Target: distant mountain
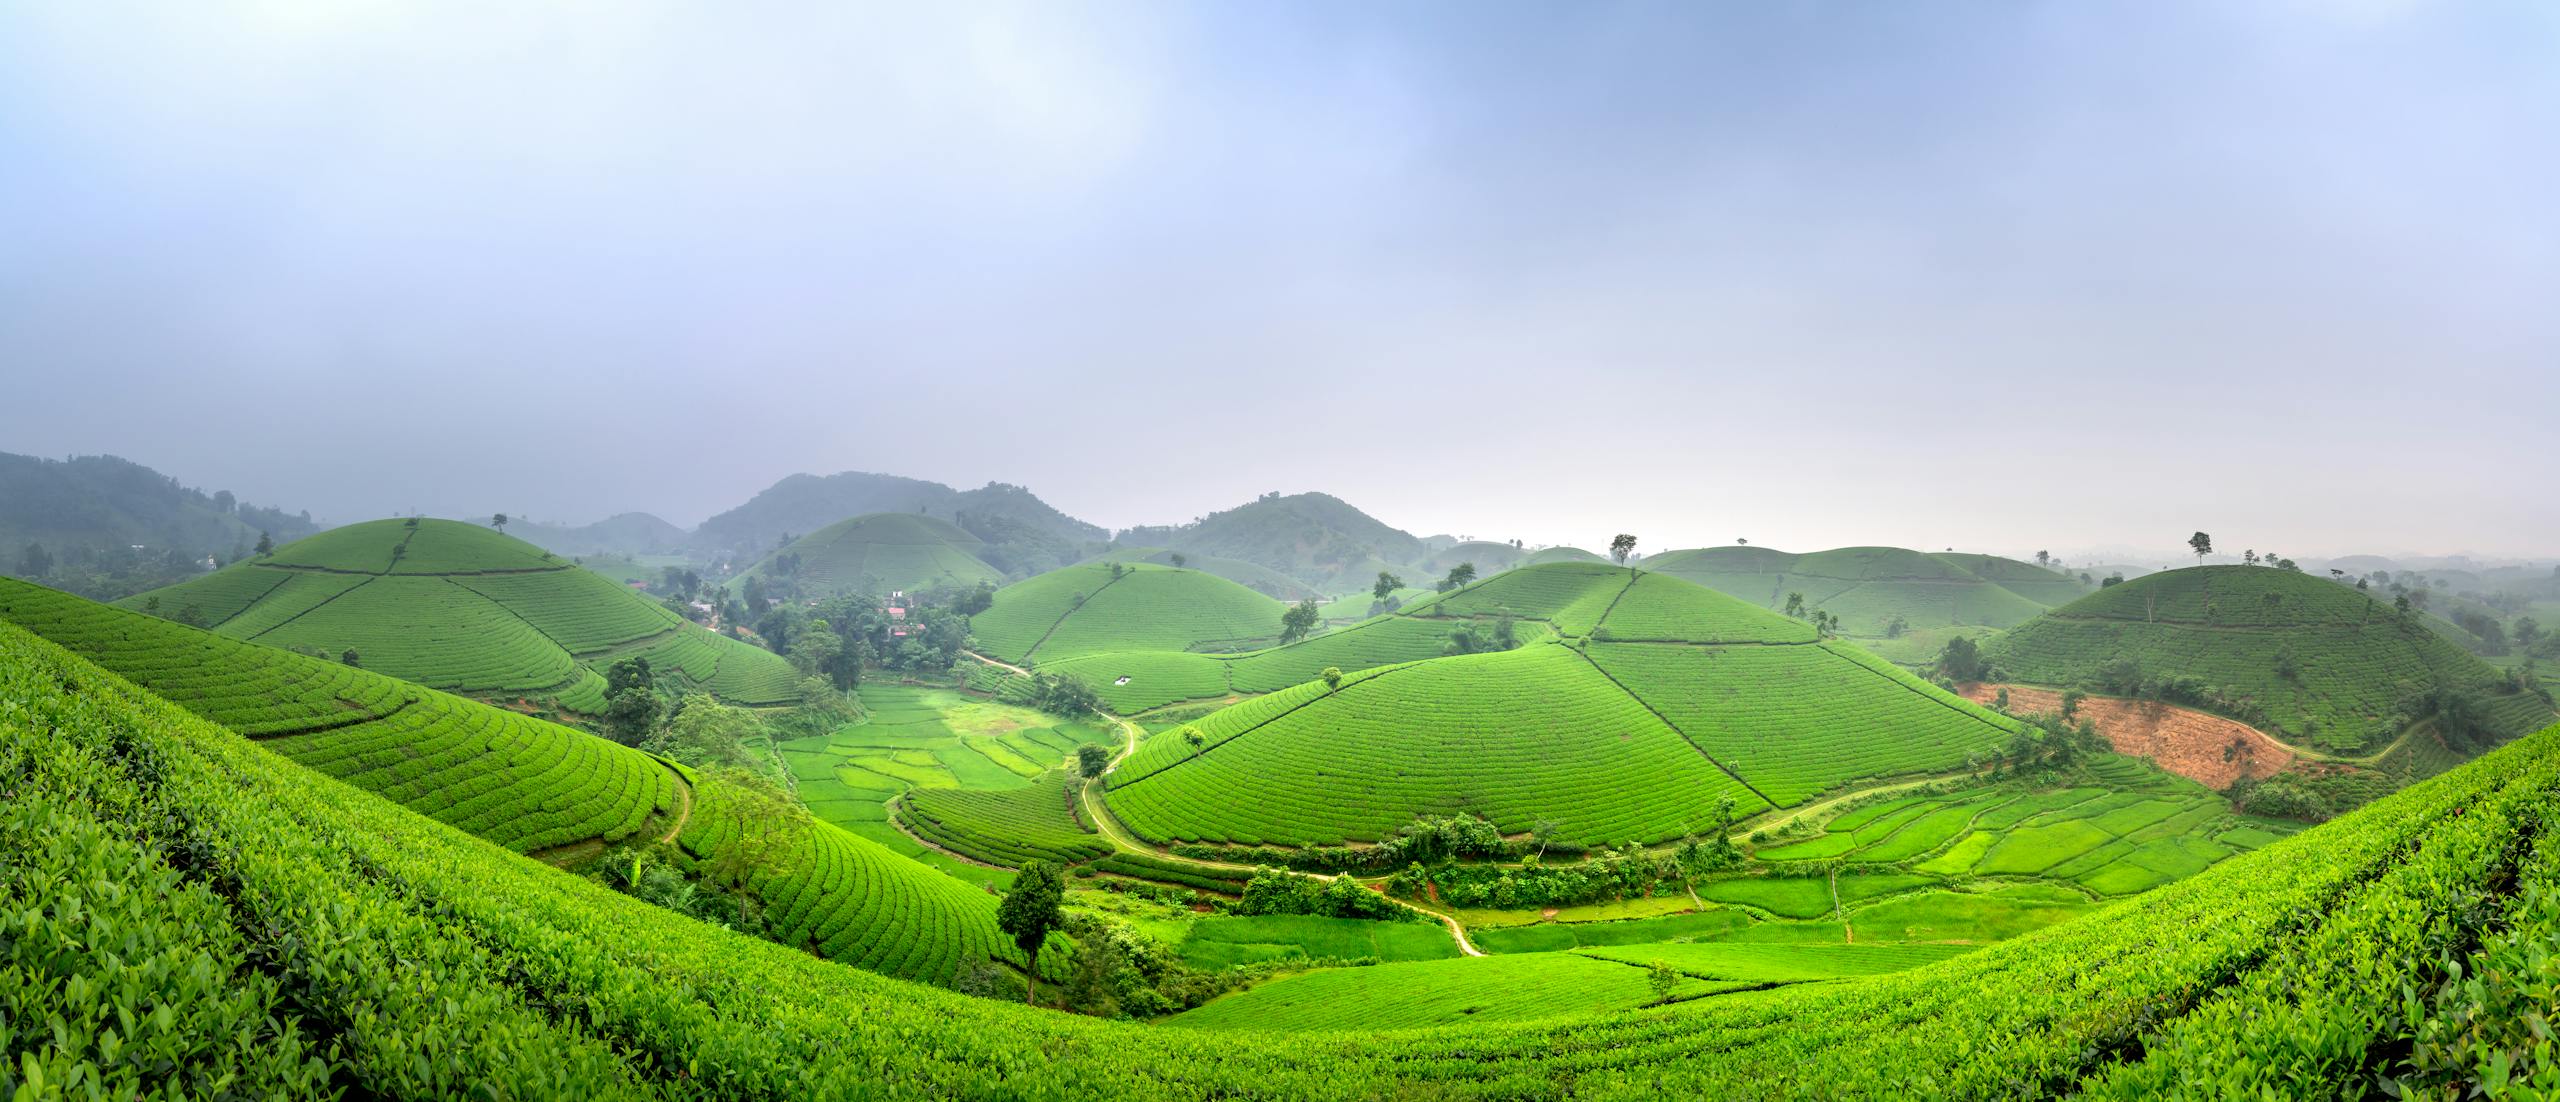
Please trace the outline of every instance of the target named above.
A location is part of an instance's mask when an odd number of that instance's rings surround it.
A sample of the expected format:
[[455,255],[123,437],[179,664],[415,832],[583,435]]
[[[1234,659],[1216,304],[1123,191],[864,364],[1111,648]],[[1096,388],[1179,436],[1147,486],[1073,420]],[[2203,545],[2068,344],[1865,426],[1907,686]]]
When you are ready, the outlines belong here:
[[694,531],[689,546],[703,554],[729,553],[751,560],[773,551],[786,537],[805,535],[849,518],[879,513],[921,514],[954,523],[985,544],[978,554],[1006,573],[1024,576],[1079,561],[1109,542],[1107,530],[1065,515],[1021,486],[992,482],[975,490],[959,491],[940,483],[868,472],[845,472],[827,476],[796,474],[784,478],[740,506],[711,518]]
[[228,490],[206,491],[182,486],[175,478],[115,456],[84,456],[62,461],[0,452],[0,548],[6,548],[11,566],[26,542],[40,542],[57,555],[71,548],[144,546],[149,549],[228,556],[234,545],[254,545],[262,530],[280,543],[319,531],[307,512],[292,514],[237,502]]
[[291,514],[238,502],[229,491],[192,489],[150,468],[113,456],[84,456],[61,461],[0,452],[0,571],[94,598],[110,599],[195,575],[209,556],[226,562],[252,551],[264,531],[278,545],[319,531],[307,512]]
[[1339,499],[1318,492],[1284,496],[1272,492],[1247,504],[1209,515],[1187,525],[1132,528],[1118,534],[1121,545],[1157,547],[1254,563],[1335,593],[1367,586],[1380,570],[1400,570],[1429,556],[1425,541],[1375,519]]
[[575,526],[548,524],[518,518],[510,523],[511,534],[559,555],[580,556],[603,554],[655,555],[672,553],[683,547],[690,537],[686,531],[654,515],[637,511],[616,515],[593,523]]

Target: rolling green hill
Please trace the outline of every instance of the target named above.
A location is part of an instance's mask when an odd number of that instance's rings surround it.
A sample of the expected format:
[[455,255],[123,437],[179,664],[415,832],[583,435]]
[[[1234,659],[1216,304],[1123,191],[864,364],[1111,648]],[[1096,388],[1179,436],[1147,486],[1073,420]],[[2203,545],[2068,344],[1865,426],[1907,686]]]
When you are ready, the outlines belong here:
[[602,669],[615,659],[642,655],[676,685],[706,691],[738,704],[773,705],[796,701],[796,676],[787,661],[768,651],[710,632],[627,588],[522,541],[476,525],[453,521],[392,519],[340,527],[177,585],[128,598],[120,605],[208,627],[220,635],[335,657],[352,650],[364,666],[424,685],[491,699],[547,701],[589,715],[604,708]]
[[1113,650],[1237,650],[1280,635],[1282,604],[1242,586],[1204,571],[1139,564],[1088,564],[1052,571],[998,590],[991,606],[971,619],[971,632],[985,653],[1009,661],[1067,658]]
[[[1178,552],[1163,548],[1129,547],[1113,549],[1096,556],[1091,561],[1101,562],[1148,563],[1197,570],[1216,575],[1278,600],[1290,601],[1323,596],[1316,589],[1294,578],[1258,564],[1210,555]],[[1172,560],[1179,554],[1183,561],[1178,564]]]
[[1763,547],[1735,546],[1670,551],[1645,558],[1639,565],[1649,571],[1673,575],[1774,609],[1783,607],[1789,594],[1802,593],[1808,607],[1837,615],[1845,635],[1872,639],[1897,634],[1891,626],[1899,618],[1904,632],[1955,627],[2006,628],[2089,591],[2076,580],[2031,564],[1989,555],[1931,554],[1890,547],[1855,547],[1798,555]]
[[867,472],[846,472],[825,476],[794,474],[783,478],[738,507],[709,518],[692,534],[691,545],[697,552],[738,554],[750,558],[767,553],[792,534],[814,532],[845,519],[880,513],[920,514],[951,522],[985,543],[979,553],[1002,569],[1026,575],[1083,559],[1109,538],[1105,530],[1062,514],[1022,486],[994,482],[966,492],[935,482]]
[[[1459,1026],[1282,1034],[1154,1028],[1043,1012],[883,978],[686,918],[521,859],[362,790],[324,783],[234,734],[139,693],[57,646],[0,625],[0,759],[10,780],[0,828],[0,906],[24,997],[10,1009],[18,1045],[5,1085],[98,1082],[103,1092],[302,1096],[345,1091],[380,1097],[982,1097],[1037,1092],[1057,1098],[1684,1097],[2358,1097],[2382,1077],[2446,1098],[2483,1083],[2548,1080],[2553,1059],[2526,1024],[2553,978],[2550,896],[2560,889],[2560,851],[2542,824],[2560,789],[2560,730],[2533,737],[2288,840],[2046,932],[1892,974],[1643,1006],[1634,991]],[[1765,962],[1737,949],[1627,946],[1578,956],[1669,963],[1693,978]],[[1518,969],[1496,960],[1445,962],[1394,1014],[1466,1016],[1460,968]],[[1535,973],[1476,988],[1510,1000],[1542,988]],[[130,620],[134,631],[183,632],[172,625]]]
[[892,592],[971,587],[981,583],[1002,584],[1003,573],[976,555],[983,541],[952,523],[921,514],[879,513],[843,520],[796,539],[739,575],[736,585],[751,577],[795,579],[804,591],[816,593],[855,592],[884,596]]
[[1197,722],[1206,743],[1196,750],[1173,733],[1157,734],[1112,774],[1109,804],[1131,828],[1152,839],[1301,845],[1379,839],[1419,815],[1475,812],[1513,833],[1541,818],[1561,822],[1565,836],[1596,842],[1669,839],[1714,821],[1718,797],[1734,797],[1745,815],[1861,779],[1955,768],[2011,737],[2017,726],[1846,644],[1819,642],[1809,626],[1677,579],[1600,564],[1569,563],[1516,569],[1342,634],[1454,616],[1515,616],[1564,638],[1509,651],[1391,665],[1357,674],[1330,692],[1319,681],[1243,702]]
[[[669,835],[695,859],[709,860],[739,837],[738,803],[716,785],[692,781],[648,754],[588,734],[364,670],[223,637],[15,581],[0,579],[0,619],[33,633],[276,755],[517,852],[540,853]],[[993,923],[994,899],[823,822],[797,848],[754,877],[753,888],[783,939],[834,959],[895,975],[943,982],[970,962],[1003,958],[1007,950]],[[260,753],[235,739],[236,753]]]
[[173,552],[193,558],[211,554],[228,558],[253,546],[263,531],[279,542],[317,531],[308,513],[295,514],[238,503],[229,491],[206,492],[180,485],[177,480],[150,468],[113,456],[85,456],[62,460],[0,452],[0,564],[14,571],[26,543],[45,545],[59,562],[77,549],[127,548],[138,543],[149,553]]
[[1132,528],[1119,534],[1121,544],[1156,547],[1243,561],[1269,568],[1325,592],[1345,592],[1370,585],[1379,569],[1393,570],[1428,557],[1422,542],[1408,533],[1391,527],[1336,498],[1318,492],[1284,496],[1274,493],[1241,506],[1208,515],[1188,525]]
[[2010,630],[1986,652],[2002,676],[2040,684],[2090,687],[2123,695],[2157,695],[2162,683],[2187,678],[2204,702],[2295,742],[2340,752],[2363,752],[2389,741],[2425,710],[2411,711],[2411,700],[2435,690],[2477,696],[2478,722],[2490,739],[2506,739],[2549,723],[2554,715],[2548,702],[2531,693],[2498,691],[2499,672],[2385,601],[2327,579],[2265,567],[2205,566],[2156,573],[2103,589]]

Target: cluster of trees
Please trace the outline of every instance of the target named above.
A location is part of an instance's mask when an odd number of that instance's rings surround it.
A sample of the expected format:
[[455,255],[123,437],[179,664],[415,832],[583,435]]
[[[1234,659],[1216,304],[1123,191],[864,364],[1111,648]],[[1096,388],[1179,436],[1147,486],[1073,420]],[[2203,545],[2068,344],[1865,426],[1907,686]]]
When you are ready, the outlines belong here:
[[1452,632],[1442,654],[1449,656],[1510,650],[1518,645],[1516,625],[1512,617],[1505,615],[1497,618],[1488,629],[1471,620],[1463,622]]
[[[1832,637],[1839,635],[1839,620],[1835,614],[1810,606],[1801,592],[1790,591],[1787,596],[1783,608],[1783,614],[1793,618],[1810,620],[1821,636]],[[1898,615],[1894,623],[1908,627]],[[1900,629],[1896,628],[1888,637],[1897,637]]]
[[1951,684],[1999,680],[1998,673],[1972,638],[1960,635],[1948,640],[1933,664],[1932,671],[1939,680]]
[[2040,715],[2021,718],[2026,725],[1995,753],[1968,756],[1968,767],[1977,774],[1986,773],[1993,778],[2040,773],[2067,772],[2087,760],[2112,751],[2110,746],[2087,719],[2074,724],[2069,716]]
[[1365,888],[1349,876],[1340,876],[1328,881],[1286,870],[1262,867],[1246,885],[1231,913],[1242,915],[1307,915],[1342,918],[1406,921],[1425,921],[1427,917]]
[[1177,844],[1171,852],[1196,859],[1275,866],[1324,873],[1377,873],[1415,862],[1436,863],[1457,860],[1514,860],[1552,850],[1559,855],[1579,856],[1585,851],[1578,845],[1554,841],[1561,824],[1542,819],[1533,824],[1530,838],[1519,841],[1506,839],[1492,823],[1473,814],[1420,818],[1375,846],[1233,847],[1198,844]]
[[1390,894],[1419,900],[1435,898],[1448,906],[1504,909],[1571,905],[1649,897],[1684,886],[1689,880],[1739,863],[1739,853],[1720,837],[1713,843],[1691,839],[1669,855],[1653,855],[1632,842],[1576,863],[1550,864],[1531,853],[1517,867],[1414,862],[1392,876],[1386,885]]
[[856,689],[866,666],[913,672],[946,673],[958,660],[969,639],[968,606],[979,598],[977,590],[937,597],[912,599],[901,617],[891,616],[875,597],[845,593],[818,600],[813,606],[787,600],[764,609],[755,622],[754,633],[765,647],[790,659],[804,676],[825,676],[840,692]]

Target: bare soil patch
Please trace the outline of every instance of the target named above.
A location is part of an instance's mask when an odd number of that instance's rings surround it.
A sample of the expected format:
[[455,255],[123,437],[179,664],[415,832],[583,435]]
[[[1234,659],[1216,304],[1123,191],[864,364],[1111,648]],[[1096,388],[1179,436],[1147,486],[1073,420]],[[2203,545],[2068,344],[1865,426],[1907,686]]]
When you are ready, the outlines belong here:
[[[2165,703],[2089,695],[2080,700],[2075,717],[2088,719],[2118,752],[2151,760],[2169,770],[2219,791],[2245,774],[2261,780],[2282,771],[2297,761],[2290,749],[2266,734],[2235,720]],[[2008,689],[2011,711],[2021,714],[2059,714],[2062,693],[2037,687],[1983,683],[1963,686],[1965,697],[1988,705],[2002,688]],[[2243,749],[2241,753],[2229,753],[2235,743]]]

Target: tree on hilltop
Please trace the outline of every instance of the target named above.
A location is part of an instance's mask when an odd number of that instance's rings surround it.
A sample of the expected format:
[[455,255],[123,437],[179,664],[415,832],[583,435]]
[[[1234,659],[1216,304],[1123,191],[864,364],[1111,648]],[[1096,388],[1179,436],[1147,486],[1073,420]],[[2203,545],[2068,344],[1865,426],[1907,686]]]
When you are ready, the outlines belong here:
[[1637,536],[1630,534],[1622,533],[1613,537],[1609,546],[1610,553],[1617,564],[1623,566],[1627,561],[1637,544]]
[[2210,535],[2202,531],[2197,531],[2188,539],[2187,544],[2196,556],[2199,564],[2202,565],[2204,558],[2212,552],[2213,546]]
[[1403,587],[1403,581],[1399,576],[1387,571],[1380,571],[1372,589],[1373,599],[1383,601],[1393,594],[1395,590]]
[[1476,568],[1472,562],[1462,562],[1450,570],[1447,574],[1435,587],[1438,592],[1446,593],[1463,587],[1473,581],[1477,574]]
[[2036,560],[2039,566],[2046,567],[2052,567],[2052,558],[2049,551],[2044,550],[2040,550],[2035,553]]
[[262,530],[253,551],[258,557],[263,558],[270,556],[275,548],[270,534]]
[[1183,553],[1177,552],[1169,554],[1169,562],[1176,569],[1183,569],[1187,562],[1187,558]]
[[1343,672],[1337,667],[1329,666],[1322,669],[1320,678],[1326,685],[1329,692],[1338,689],[1343,679]]
[[494,514],[491,523],[494,528],[502,534],[509,521],[509,516],[502,512]]

